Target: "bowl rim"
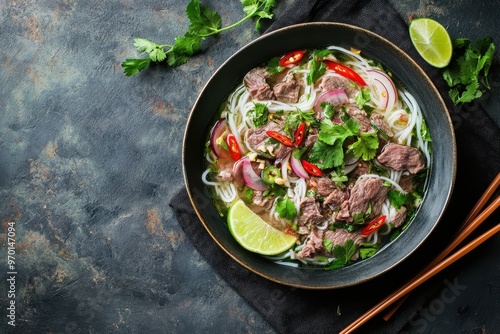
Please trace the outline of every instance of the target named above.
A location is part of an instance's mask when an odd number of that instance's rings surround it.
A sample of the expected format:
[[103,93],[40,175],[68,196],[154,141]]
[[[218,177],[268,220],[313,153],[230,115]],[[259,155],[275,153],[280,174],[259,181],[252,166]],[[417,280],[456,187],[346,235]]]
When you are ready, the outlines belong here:
[[[190,111],[185,128],[182,149],[182,167],[184,182],[190,202],[198,218],[214,242],[228,255],[240,265],[254,273],[271,281],[293,287],[307,289],[332,289],[348,287],[368,281],[387,272],[400,264],[419,248],[439,224],[448,205],[453,191],[457,169],[457,153],[456,140],[452,121],[445,103],[439,91],[424,70],[406,52],[386,38],[376,33],[364,28],[351,24],[335,22],[308,22],[287,26],[262,35],[239,49],[219,66],[209,78],[198,95]],[[437,104],[436,109],[443,112],[447,121],[452,149],[452,164],[449,171],[450,181],[445,200],[437,216],[436,221],[430,228],[427,233],[415,246],[399,259],[376,274],[353,282],[340,285],[334,283],[327,285],[304,284],[293,280],[284,280],[252,266],[234,254],[217,238],[204,218],[202,213],[196,204],[195,195],[191,190],[185,161],[188,153],[186,147],[190,126],[193,122],[193,115],[199,104],[204,93],[226,65],[255,45],[265,40],[289,30],[303,29],[311,27],[330,27],[358,31],[384,43],[402,56],[418,73],[429,85],[435,96]],[[299,268],[291,268],[297,270],[318,271],[322,269]],[[427,182],[432,174],[433,165],[431,165]],[[357,265],[356,263],[345,268],[351,268]],[[227,93],[231,90],[229,85]],[[289,268],[282,268],[288,271]],[[278,265],[273,263],[274,267]]]

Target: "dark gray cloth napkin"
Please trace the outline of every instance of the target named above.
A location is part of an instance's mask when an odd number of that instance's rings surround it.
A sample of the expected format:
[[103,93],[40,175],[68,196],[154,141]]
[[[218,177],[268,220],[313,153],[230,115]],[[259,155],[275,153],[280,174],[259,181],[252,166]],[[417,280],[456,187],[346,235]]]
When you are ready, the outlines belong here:
[[[170,203],[181,226],[196,248],[206,259],[220,276],[263,316],[278,333],[337,333],[386,296],[408,280],[446,245],[459,223],[465,218],[475,202],[500,170],[500,130],[478,103],[457,107],[453,105],[447,96],[446,85],[439,70],[432,68],[420,59],[409,39],[407,25],[394,8],[385,0],[365,1],[297,0],[269,27],[269,31],[297,23],[315,21],[342,22],[361,26],[381,35],[399,46],[417,61],[433,80],[447,103],[455,127],[458,151],[458,174],[452,199],[441,223],[428,240],[408,259],[391,271],[369,282],[350,288],[324,291],[304,290],[283,286],[265,279],[243,268],[222,251],[204,230],[191,205],[185,189],[176,194]],[[443,290],[443,282],[451,285],[450,280],[464,270],[474,265],[470,258],[464,258],[457,264],[452,266],[417,289],[388,323],[378,317],[363,326],[359,333],[396,333],[402,330],[410,330],[418,324],[411,320]],[[491,219],[483,224],[483,229],[491,225]]]

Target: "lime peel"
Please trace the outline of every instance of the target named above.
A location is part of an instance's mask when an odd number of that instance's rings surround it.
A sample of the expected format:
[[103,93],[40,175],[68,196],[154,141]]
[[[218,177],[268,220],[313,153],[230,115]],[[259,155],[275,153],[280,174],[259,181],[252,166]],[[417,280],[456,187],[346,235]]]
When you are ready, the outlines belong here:
[[241,246],[250,251],[263,255],[276,255],[284,252],[294,246],[297,240],[295,236],[281,231],[270,225],[254,212],[241,200],[237,200],[230,208],[228,214],[228,228],[235,239]]

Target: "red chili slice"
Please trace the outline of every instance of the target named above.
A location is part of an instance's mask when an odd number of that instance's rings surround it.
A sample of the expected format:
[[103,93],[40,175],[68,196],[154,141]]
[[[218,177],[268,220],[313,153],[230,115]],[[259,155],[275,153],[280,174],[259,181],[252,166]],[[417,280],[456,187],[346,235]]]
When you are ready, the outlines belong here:
[[286,54],[280,58],[279,65],[284,67],[285,66],[297,63],[298,62],[302,59],[305,53],[302,51],[298,50]]
[[240,149],[238,145],[238,143],[235,136],[233,134],[229,134],[226,139],[226,141],[228,145],[230,154],[232,158],[236,161],[237,161],[242,157]]
[[292,147],[293,145],[292,141],[289,138],[282,134],[275,131],[266,131],[266,134],[270,137],[276,140],[282,144],[286,146]]
[[367,236],[373,233],[384,225],[386,219],[386,215],[382,215],[369,222],[367,226],[365,226],[361,232],[362,237],[363,236]]
[[346,66],[333,61],[327,60],[323,61],[329,69],[343,76],[348,79],[353,81],[361,85],[362,86],[367,86],[367,85],[363,78],[357,73],[352,69]]
[[296,146],[299,146],[302,142],[304,138],[305,134],[305,129],[306,123],[304,122],[302,122],[297,129],[295,133],[295,135],[294,142]]
[[305,160],[301,160],[303,166],[305,171],[309,174],[315,176],[322,176],[322,172],[318,167],[311,163]]

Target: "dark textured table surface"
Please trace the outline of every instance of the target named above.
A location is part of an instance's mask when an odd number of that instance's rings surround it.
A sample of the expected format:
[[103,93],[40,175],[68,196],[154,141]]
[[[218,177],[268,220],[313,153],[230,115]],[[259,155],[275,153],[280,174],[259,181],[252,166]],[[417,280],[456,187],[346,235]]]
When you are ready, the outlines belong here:
[[[183,33],[189,24],[183,14],[188,1],[128,0],[7,0],[0,3],[0,214],[2,221],[0,275],[1,332],[36,333],[98,333],[114,331],[128,333],[274,333],[273,329],[222,280],[196,251],[179,226],[168,204],[172,196],[183,186],[181,156],[183,131],[191,107],[203,85],[218,66],[240,47],[259,36],[250,22],[210,40],[203,52],[179,68],[154,67],[135,77],[124,77],[120,64],[124,59],[138,56],[131,42],[137,36],[167,43]],[[474,282],[440,313],[429,315],[427,333],[499,333],[499,285],[482,283],[478,270],[500,270],[500,264],[490,268],[491,260],[497,258],[486,245],[478,250],[482,255],[474,268],[464,268],[464,277]],[[500,45],[500,11],[497,0],[391,1],[403,17],[418,16],[432,17],[442,22],[453,37],[465,36],[474,39],[489,34]],[[220,12],[224,24],[235,22],[242,16],[240,1],[201,1]],[[15,228],[15,284],[8,280],[8,226]],[[499,96],[491,96],[485,103],[486,109],[500,125]],[[15,328],[8,325],[10,300],[15,300]],[[278,1],[275,13],[279,16],[291,1]],[[15,298],[8,297],[8,290],[14,286]]]

